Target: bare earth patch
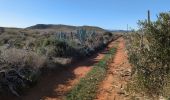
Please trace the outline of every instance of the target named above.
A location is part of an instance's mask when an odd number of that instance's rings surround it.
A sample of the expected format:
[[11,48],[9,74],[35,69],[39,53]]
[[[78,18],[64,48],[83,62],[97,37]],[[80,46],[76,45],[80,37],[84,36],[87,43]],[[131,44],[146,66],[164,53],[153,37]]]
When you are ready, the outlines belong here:
[[128,61],[127,55],[125,49],[125,40],[123,38],[119,38],[117,41],[118,43],[117,52],[114,58],[114,59],[110,65],[105,78],[101,84],[100,83],[96,99],[94,100],[124,100],[128,99],[128,95],[126,93],[124,89],[125,88],[127,83],[130,79],[131,69],[130,65]]

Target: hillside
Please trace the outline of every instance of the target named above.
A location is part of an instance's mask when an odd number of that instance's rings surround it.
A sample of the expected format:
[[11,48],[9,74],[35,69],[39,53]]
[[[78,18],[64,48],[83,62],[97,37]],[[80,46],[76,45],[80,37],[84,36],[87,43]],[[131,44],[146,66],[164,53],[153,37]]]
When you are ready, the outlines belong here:
[[95,31],[99,33],[107,32],[106,31],[106,30],[99,27],[93,26],[76,26],[64,25],[60,24],[56,25],[52,24],[39,24],[25,28],[28,29],[39,31],[43,31],[46,32],[44,31],[48,32],[46,31],[59,32],[68,32],[66,33],[71,32],[75,32],[79,29],[83,29],[89,31]]

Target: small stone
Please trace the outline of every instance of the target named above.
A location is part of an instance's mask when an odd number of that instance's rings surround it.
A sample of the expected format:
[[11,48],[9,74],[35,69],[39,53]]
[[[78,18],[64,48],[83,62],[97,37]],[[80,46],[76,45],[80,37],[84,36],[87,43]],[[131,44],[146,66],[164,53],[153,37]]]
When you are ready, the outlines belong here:
[[122,90],[121,90],[116,93],[120,95],[125,95],[125,92]]

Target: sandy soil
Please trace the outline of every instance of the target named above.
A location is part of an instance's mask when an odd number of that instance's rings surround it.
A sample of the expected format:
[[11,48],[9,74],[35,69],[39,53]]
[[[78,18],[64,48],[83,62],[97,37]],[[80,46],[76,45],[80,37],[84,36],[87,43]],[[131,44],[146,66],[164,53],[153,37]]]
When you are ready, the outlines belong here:
[[67,68],[60,71],[61,70],[52,70],[47,74],[42,76],[42,77],[36,86],[27,91],[20,97],[19,98],[14,96],[10,96],[0,97],[0,100],[62,100],[66,94],[74,85],[78,83],[79,79],[85,76],[91,69],[95,63],[96,63],[104,57],[104,51],[105,53],[108,49],[109,48],[113,47],[113,44],[115,44],[114,40],[113,42],[111,42],[105,50],[100,52],[93,56],[87,59],[77,62],[73,64]]
[[131,70],[131,68],[127,58],[127,54],[125,48],[125,42],[123,38],[119,38],[117,41],[118,43],[118,47],[117,52],[112,62],[109,67],[107,74],[105,78],[101,84],[100,83],[96,99],[94,100],[126,100],[128,95],[126,95],[126,92],[124,90],[125,87],[130,78]]

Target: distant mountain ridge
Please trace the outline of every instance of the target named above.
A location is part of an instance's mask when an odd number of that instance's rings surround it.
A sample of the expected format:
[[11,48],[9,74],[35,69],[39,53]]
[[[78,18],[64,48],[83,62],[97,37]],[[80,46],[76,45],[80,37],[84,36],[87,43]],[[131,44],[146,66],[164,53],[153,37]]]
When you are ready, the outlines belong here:
[[124,30],[113,30],[105,29],[95,26],[74,26],[70,25],[58,24],[37,24],[32,26],[24,28],[7,27],[0,27],[1,28],[0,30],[4,31],[4,30],[19,31],[17,32],[21,31],[24,32],[22,31],[26,31],[30,33],[33,32],[31,33],[35,33],[37,32],[43,34],[48,34],[62,32],[69,33],[73,32],[76,33],[78,29],[83,29],[87,31],[94,31],[98,33],[112,32],[113,33],[125,33],[128,31]]
[[130,32],[132,31],[122,30],[107,30],[107,31],[111,32],[115,33],[113,32],[117,32],[124,33]]
[[28,27],[25,29],[39,30],[56,30],[64,32],[64,31],[68,31],[68,32],[72,31],[73,32],[77,30],[78,29],[84,29],[88,31],[93,31],[102,32],[106,32],[106,30],[102,28],[94,26],[73,26],[69,25],[57,24],[59,25],[51,24],[36,24],[36,25]]
[[51,24],[38,24],[25,28],[28,29],[56,29],[64,27],[71,28],[76,28],[76,26],[67,25],[57,24],[59,25]]

